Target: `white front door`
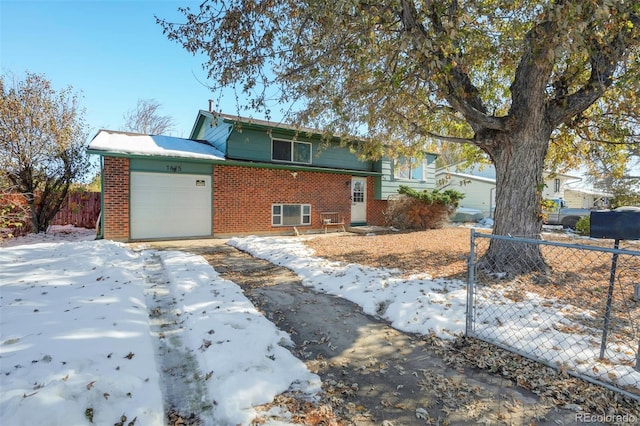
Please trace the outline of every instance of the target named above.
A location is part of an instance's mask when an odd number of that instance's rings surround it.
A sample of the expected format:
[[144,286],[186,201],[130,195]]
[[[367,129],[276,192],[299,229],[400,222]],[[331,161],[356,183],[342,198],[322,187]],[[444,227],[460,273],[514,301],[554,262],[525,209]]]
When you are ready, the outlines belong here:
[[366,224],[366,178],[360,177],[352,177],[351,192],[351,199],[352,203],[351,210],[351,224]]

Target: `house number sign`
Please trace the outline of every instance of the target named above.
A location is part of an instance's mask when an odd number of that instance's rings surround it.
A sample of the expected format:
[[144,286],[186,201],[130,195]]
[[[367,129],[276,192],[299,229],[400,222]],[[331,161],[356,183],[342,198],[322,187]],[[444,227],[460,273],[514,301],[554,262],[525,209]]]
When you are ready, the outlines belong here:
[[167,171],[177,173],[175,172],[180,172],[182,171],[182,167],[179,165],[166,165],[166,169]]

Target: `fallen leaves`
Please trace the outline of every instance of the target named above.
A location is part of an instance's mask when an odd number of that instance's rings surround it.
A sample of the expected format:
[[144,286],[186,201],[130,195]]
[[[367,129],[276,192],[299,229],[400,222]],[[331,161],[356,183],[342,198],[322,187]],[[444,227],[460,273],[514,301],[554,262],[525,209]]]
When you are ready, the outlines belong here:
[[[431,349],[435,351],[449,366],[457,369],[465,366],[482,368],[510,380],[540,396],[545,403],[561,407],[568,406],[579,406],[585,412],[598,412],[625,415],[634,415],[640,419],[640,404],[630,398],[613,391],[564,374],[560,371],[545,366],[516,354],[503,350],[483,341],[471,338],[459,337],[449,346],[431,345]],[[430,340],[439,340],[432,336]]]
[[427,420],[429,417],[428,411],[422,408],[417,408],[415,413],[416,417],[416,418],[421,419]]
[[212,342],[210,340],[204,339],[200,347],[199,348],[200,351],[204,351],[211,346]]

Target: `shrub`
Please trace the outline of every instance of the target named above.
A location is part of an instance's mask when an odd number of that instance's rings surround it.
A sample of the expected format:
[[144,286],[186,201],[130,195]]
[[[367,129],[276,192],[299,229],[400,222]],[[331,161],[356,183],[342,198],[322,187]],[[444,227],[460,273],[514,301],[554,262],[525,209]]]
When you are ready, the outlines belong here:
[[577,233],[581,235],[589,235],[590,233],[590,216],[586,215],[588,216],[582,216],[577,222],[575,228]]
[[421,191],[417,191],[402,184],[397,191],[401,195],[397,198],[389,200],[389,204],[385,214],[386,224],[402,230],[415,230],[434,229],[443,227],[449,220],[449,216],[457,207],[464,194],[454,190],[447,190],[441,192],[437,190],[429,191],[425,190]]
[[31,229],[31,222],[28,207],[23,195],[9,190],[2,190],[0,193],[0,242],[4,239],[16,237],[29,233]]

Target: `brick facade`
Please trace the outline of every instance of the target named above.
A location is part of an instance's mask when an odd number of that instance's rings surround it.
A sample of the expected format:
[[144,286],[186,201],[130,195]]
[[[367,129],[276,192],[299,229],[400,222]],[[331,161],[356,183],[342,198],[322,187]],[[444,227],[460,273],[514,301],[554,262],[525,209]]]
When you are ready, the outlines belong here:
[[125,241],[129,239],[129,187],[129,159],[120,157],[109,157],[105,156],[102,179],[104,204],[102,213],[103,223],[103,235],[105,239],[120,241]]
[[[348,226],[351,212],[351,175],[331,173],[220,165],[213,165],[213,236],[228,236],[254,233],[259,234],[289,234],[294,230],[289,226],[272,226],[271,219],[272,203],[291,204],[311,204],[311,225],[297,226],[299,232],[317,231],[322,228],[320,213],[327,211],[336,211],[341,213]],[[129,239],[129,230],[130,172],[128,159],[119,157],[104,157],[103,185],[104,189],[103,233],[105,239],[125,241]],[[387,204],[386,200],[374,200],[374,177],[367,177],[367,225],[384,225],[383,212]]]
[[271,226],[271,209],[273,203],[300,204],[310,204],[312,217],[310,226],[298,226],[301,232],[311,229],[318,229],[322,227],[320,213],[324,211],[336,211],[341,213],[348,223],[350,215],[350,175],[330,173],[242,167],[236,166],[214,165],[214,185],[214,234],[273,233],[290,233],[292,227]]
[[374,199],[375,177],[367,177],[367,225],[372,226],[385,226],[385,222],[384,213],[388,205],[388,200],[378,200]]

